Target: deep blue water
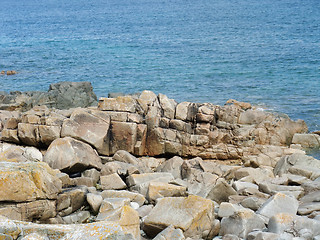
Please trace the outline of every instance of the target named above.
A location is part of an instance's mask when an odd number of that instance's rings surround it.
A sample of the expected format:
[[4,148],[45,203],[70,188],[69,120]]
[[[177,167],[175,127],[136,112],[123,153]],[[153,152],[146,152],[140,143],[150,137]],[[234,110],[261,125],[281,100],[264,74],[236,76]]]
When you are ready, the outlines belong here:
[[0,0],[0,70],[17,70],[19,74],[12,76],[0,76],[0,90],[10,91],[47,90],[50,83],[61,81],[91,81],[98,97],[107,96],[108,92],[120,92],[131,93],[148,89],[158,93],[163,93],[179,101],[210,102],[221,105],[230,98],[257,104],[273,110],[285,113],[294,119],[302,118],[306,121],[310,130],[320,130],[320,0],[147,0],[23,0]]

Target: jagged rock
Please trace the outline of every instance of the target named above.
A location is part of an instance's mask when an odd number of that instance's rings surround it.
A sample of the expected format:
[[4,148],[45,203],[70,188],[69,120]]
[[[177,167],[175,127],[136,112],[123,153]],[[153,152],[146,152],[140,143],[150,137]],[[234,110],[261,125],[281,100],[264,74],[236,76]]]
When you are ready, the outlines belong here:
[[175,228],[171,225],[170,225],[158,234],[153,240],[185,240],[185,238],[182,230],[178,228],[178,229]]
[[28,202],[18,203],[14,204],[10,203],[5,203],[1,205],[0,210],[0,215],[2,215],[14,220],[31,221],[36,219],[40,221],[44,221],[48,219],[56,216],[56,202],[53,200],[36,200],[38,201]]
[[85,223],[90,216],[90,212],[86,211],[79,211],[72,214],[66,216],[62,218],[65,223],[68,224],[81,223]]
[[147,113],[149,111],[150,107],[159,107],[158,99],[155,93],[151,92],[153,91],[144,90],[140,95],[138,99],[137,100],[144,112],[145,113]]
[[91,106],[97,103],[97,99],[95,94],[93,93],[93,89],[90,82],[60,82],[59,83],[51,84],[49,88],[48,92],[33,91],[27,92],[20,92],[16,91],[4,96],[4,98],[1,98],[0,109],[9,110],[21,110],[26,111],[36,106],[41,105],[45,105],[49,107],[61,109],[65,109],[77,107],[86,107]]
[[284,232],[291,232],[295,233],[297,237],[302,237],[306,231],[307,229],[310,234],[311,232],[311,239],[316,236],[320,234],[320,221],[312,219],[305,217],[297,216],[293,214],[285,213],[279,213],[270,218],[268,225],[268,231],[271,232],[280,234]]
[[158,167],[157,170],[159,172],[168,172],[172,174],[175,179],[178,178],[182,179],[181,174],[181,167],[184,161],[181,157],[177,156],[174,157],[167,160]]
[[86,196],[86,199],[87,201],[94,213],[98,213],[98,212],[103,200],[102,196],[99,194],[88,193]]
[[10,201],[17,202],[30,201],[38,199],[53,199],[57,198],[57,194],[61,191],[62,185],[60,180],[56,176],[56,172],[49,167],[46,163],[34,162],[21,163],[7,162],[0,162],[0,177],[1,181],[0,196],[0,201]]
[[100,172],[98,171],[94,168],[90,169],[88,169],[81,173],[82,178],[83,177],[87,177],[92,179],[94,184],[94,185],[99,181],[100,177]]
[[[180,228],[184,233],[185,237],[201,237],[207,239],[211,238],[210,233],[212,226],[212,222],[214,218],[213,211],[213,205],[212,201],[199,197],[191,195],[187,197],[178,197],[174,198],[172,197],[162,198],[157,202],[156,206],[152,209],[150,213],[144,220],[143,230],[147,233],[147,235],[152,237],[156,235],[167,227],[172,225],[176,228]],[[174,218],[171,216],[175,216]]]
[[52,168],[60,170],[64,172],[71,173],[82,171],[86,169],[94,167],[94,168],[101,169],[102,165],[101,161],[97,153],[93,150],[91,146],[87,144],[69,137],[60,138],[53,141],[50,145],[44,157],[44,161],[48,163]]
[[224,217],[228,217],[233,215],[239,211],[244,209],[243,207],[239,205],[226,202],[223,202],[219,205],[218,216],[222,218]]
[[37,233],[41,235],[45,234],[50,239],[73,240],[85,239],[87,240],[106,239],[133,240],[135,239],[131,234],[127,235],[119,224],[115,222],[98,222],[86,224],[57,224],[59,225],[51,224],[38,224],[26,222],[14,221],[14,222],[22,231],[26,235],[33,233]]
[[249,197],[244,198],[240,203],[243,207],[248,208],[254,211],[258,210],[266,200],[266,199],[258,197],[253,196],[249,196]]
[[319,148],[320,146],[320,136],[316,134],[306,134],[296,133],[293,135],[292,144],[299,144],[304,148]]
[[102,114],[95,114],[95,111],[89,111],[82,109],[76,109],[71,115],[69,119],[65,119],[62,126],[61,133],[61,137],[72,137],[90,144],[97,150],[99,154],[105,155],[109,155],[109,136],[110,118],[109,116],[101,117]]
[[124,112],[128,112],[135,113],[137,109],[138,108],[136,99],[135,99],[131,96],[119,96],[115,98],[100,98],[99,101],[98,105],[98,109],[104,111],[109,111]]
[[107,212],[102,216],[99,217],[98,220],[109,221],[119,224],[125,233],[130,233],[138,240],[140,239],[140,225],[139,216],[138,212],[129,206],[122,206],[124,207],[117,208],[113,210]]
[[49,240],[49,238],[47,236],[38,234],[39,233],[31,233],[21,238],[20,240]]
[[247,209],[242,209],[244,210],[240,210],[233,215],[231,216],[222,218],[221,223],[221,227],[219,235],[232,234],[242,238],[246,238],[249,232],[250,233],[252,230],[257,229],[263,229],[265,226],[264,221],[260,216],[256,214],[251,210]]
[[258,209],[257,213],[258,213],[268,218],[269,218],[276,214],[281,213],[285,213],[296,214],[298,209],[299,203],[295,198],[286,195],[281,193],[276,193],[275,195],[270,198]]
[[221,179],[218,179],[216,185],[212,188],[208,194],[207,198],[208,198],[215,201],[219,203],[228,201],[228,197],[232,195],[237,195],[237,193],[223,178],[219,178]]
[[187,195],[187,188],[182,186],[179,186],[171,184],[160,182],[150,182],[147,193],[147,200],[150,202],[155,202],[158,198],[169,197],[183,197]]
[[10,236],[14,239],[16,239],[21,232],[21,228],[19,228],[15,222],[3,216],[0,216],[0,233],[5,234]]
[[120,177],[117,173],[113,173],[113,174],[102,176],[100,176],[101,189],[102,188],[104,190],[115,190],[126,189],[127,187],[127,186]]
[[138,193],[126,191],[124,190],[119,191],[113,190],[104,190],[101,194],[102,197],[105,198],[129,198],[131,202],[136,202],[140,205],[138,206],[142,206],[146,200],[144,196]]
[[94,187],[95,185],[92,178],[86,177],[80,176],[82,177],[78,177],[72,178],[72,185],[79,186],[81,186]]
[[137,141],[137,125],[136,123],[132,123],[120,122],[111,121],[111,127],[110,154],[114,154],[115,153],[119,150],[124,150],[129,152],[130,153],[134,153],[135,146]]
[[174,179],[173,175],[171,173],[167,173],[158,172],[154,173],[150,173],[138,174],[134,174],[130,175],[127,179],[127,182],[129,186],[140,185],[144,183],[148,183],[153,181],[164,182],[168,182]]
[[320,176],[320,164],[319,160],[307,155],[297,153],[291,155],[283,156],[277,164],[274,169],[274,174],[276,175],[280,175],[285,174],[289,172],[293,174],[300,175],[307,177],[313,180]]
[[163,115],[167,118],[169,119],[173,119],[175,115],[175,109],[177,104],[173,99],[169,99],[166,95],[160,94],[158,96],[160,104],[161,107],[163,111]]

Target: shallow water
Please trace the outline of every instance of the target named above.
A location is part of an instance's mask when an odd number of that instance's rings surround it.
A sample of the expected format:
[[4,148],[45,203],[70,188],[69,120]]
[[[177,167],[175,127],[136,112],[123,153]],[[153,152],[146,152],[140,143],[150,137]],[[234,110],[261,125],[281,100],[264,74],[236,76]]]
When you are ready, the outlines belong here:
[[196,1],[184,0],[140,0],[136,1],[124,0],[97,0],[93,1],[75,0],[64,1],[58,0],[16,0],[2,0],[0,11],[0,70],[17,70],[19,74],[12,76],[0,76],[0,90],[10,91],[47,90],[50,83],[61,81],[91,81],[98,97],[105,96],[110,92],[119,92],[130,93],[148,89],[158,93],[163,93],[179,101],[211,102],[217,104],[223,104],[230,98],[253,103],[269,109],[287,114],[294,119],[302,118],[306,121],[311,131],[320,129],[320,2],[316,0],[262,0],[200,0]]

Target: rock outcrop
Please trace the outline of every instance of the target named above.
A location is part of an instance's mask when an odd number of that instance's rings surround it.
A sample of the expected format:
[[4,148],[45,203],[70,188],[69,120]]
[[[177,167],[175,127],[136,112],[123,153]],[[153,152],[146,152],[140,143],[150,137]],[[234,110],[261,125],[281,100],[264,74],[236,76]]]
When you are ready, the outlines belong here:
[[33,91],[27,92],[22,92],[16,91],[9,94],[4,93],[0,94],[0,109],[12,111],[13,110],[19,110],[26,111],[36,106],[43,105],[53,108],[61,109],[65,109],[77,107],[86,107],[91,106],[96,104],[97,98],[93,91],[91,83],[87,82],[58,82],[60,83],[51,84],[49,88],[48,92]]
[[[25,112],[4,110],[0,112],[0,215],[0,239],[130,239],[134,240],[163,239],[320,239],[320,210],[320,169],[319,160],[305,154],[303,147],[317,146],[315,134],[306,134],[307,128],[303,121],[296,121],[257,109],[250,104],[231,100],[224,106],[186,102],[178,103],[162,94],[157,95],[145,90],[142,94],[112,98],[101,98],[97,107],[80,108],[65,110],[52,109],[46,106],[37,106]],[[51,91],[62,91],[59,84]]]

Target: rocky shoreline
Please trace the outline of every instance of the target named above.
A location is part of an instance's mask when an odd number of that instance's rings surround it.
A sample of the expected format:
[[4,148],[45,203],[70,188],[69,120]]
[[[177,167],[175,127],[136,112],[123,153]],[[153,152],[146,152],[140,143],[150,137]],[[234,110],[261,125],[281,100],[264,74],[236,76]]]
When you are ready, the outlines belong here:
[[305,148],[320,148],[320,135],[307,133],[307,125],[302,120],[293,121],[287,117],[264,111],[246,103],[230,100],[223,106],[206,103],[177,102],[162,94],[157,95],[149,91],[144,91],[140,94],[96,99],[90,83],[64,83],[52,85],[47,94],[43,92],[0,94],[0,164],[0,239],[156,239],[316,239],[320,239],[320,161],[305,154]]

